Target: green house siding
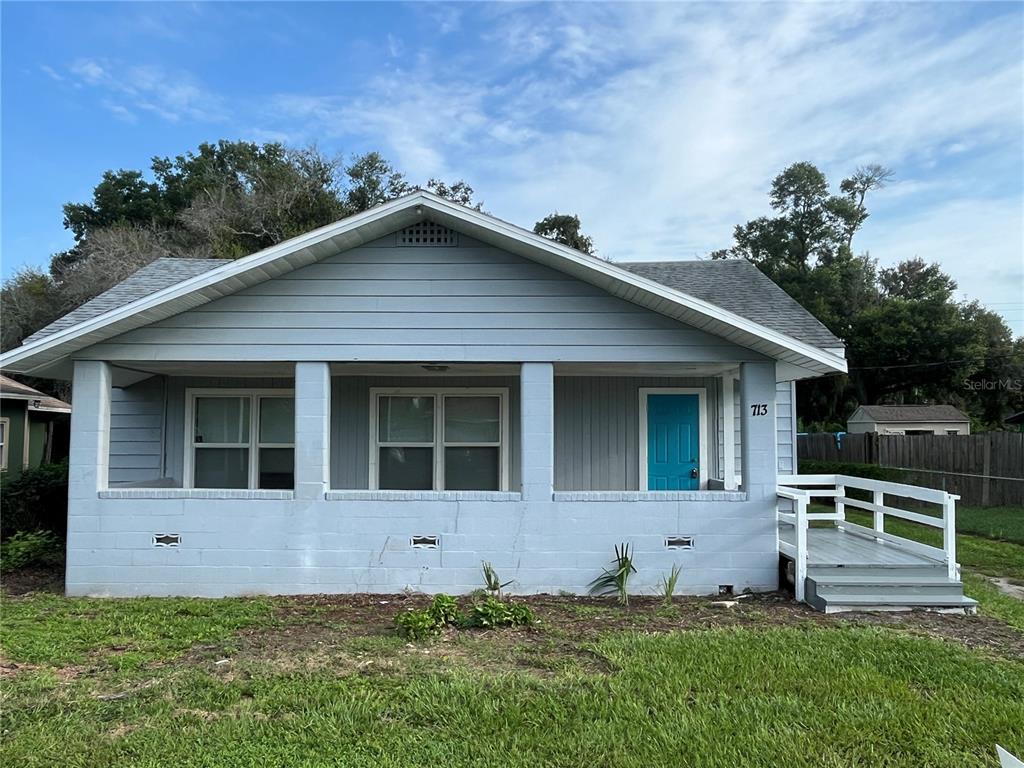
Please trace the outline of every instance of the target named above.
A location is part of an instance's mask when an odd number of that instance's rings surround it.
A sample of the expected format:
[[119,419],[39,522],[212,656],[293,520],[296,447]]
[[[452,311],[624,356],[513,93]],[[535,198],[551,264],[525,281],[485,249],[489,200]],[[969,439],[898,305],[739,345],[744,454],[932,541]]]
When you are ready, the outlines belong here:
[[5,438],[7,461],[6,471],[11,475],[20,474],[24,466],[25,419],[27,403],[23,401],[0,401],[0,417],[8,420],[8,433]]

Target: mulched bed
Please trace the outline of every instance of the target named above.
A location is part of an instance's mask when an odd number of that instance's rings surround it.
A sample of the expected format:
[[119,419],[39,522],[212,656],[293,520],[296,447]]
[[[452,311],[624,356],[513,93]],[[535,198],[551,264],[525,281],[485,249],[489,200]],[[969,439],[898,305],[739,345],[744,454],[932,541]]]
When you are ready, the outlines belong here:
[[[530,604],[541,623],[538,628],[513,631],[518,642],[565,642],[577,647],[608,632],[627,630],[652,633],[735,627],[764,628],[779,626],[877,626],[956,643],[1006,657],[1024,659],[1024,634],[995,619],[980,615],[970,616],[941,614],[924,611],[822,614],[782,593],[763,593],[740,596],[732,607],[723,606],[719,597],[678,597],[668,609],[658,597],[634,597],[628,607],[618,606],[613,599],[546,595],[510,598]],[[275,601],[274,625],[253,627],[238,632],[237,639],[240,647],[273,654],[298,653],[320,645],[335,645],[340,638],[394,636],[394,615],[409,608],[427,607],[431,597],[419,594],[356,594],[352,595],[319,595],[271,598]],[[34,591],[63,592],[63,571],[54,569],[28,569],[2,576],[4,596],[14,597]],[[460,598],[463,608],[472,601],[469,596]]]

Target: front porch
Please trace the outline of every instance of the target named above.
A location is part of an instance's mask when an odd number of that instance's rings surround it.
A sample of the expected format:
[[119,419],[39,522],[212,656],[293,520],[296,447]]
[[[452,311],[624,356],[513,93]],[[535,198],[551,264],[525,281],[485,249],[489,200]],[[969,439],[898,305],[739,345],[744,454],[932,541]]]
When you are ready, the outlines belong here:
[[[480,562],[489,560],[519,593],[571,591],[584,594],[622,541],[631,543],[639,567],[634,589],[649,593],[674,565],[683,565],[682,593],[776,589],[775,490],[777,441],[775,364],[770,362],[663,365],[310,363],[251,365],[135,363],[132,372],[116,364],[84,361],[75,364],[75,396],[86,405],[74,414],[67,587],[70,594],[224,594],[425,591],[468,592],[480,587]],[[699,392],[701,409],[692,485],[652,491],[644,463],[641,413],[646,392]]]

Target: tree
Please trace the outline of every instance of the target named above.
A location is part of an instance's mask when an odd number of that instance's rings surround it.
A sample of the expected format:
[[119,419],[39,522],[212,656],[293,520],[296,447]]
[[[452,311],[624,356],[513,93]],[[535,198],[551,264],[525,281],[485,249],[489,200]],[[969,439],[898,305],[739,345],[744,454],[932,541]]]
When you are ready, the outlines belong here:
[[894,177],[894,173],[886,167],[879,164],[869,164],[857,168],[852,175],[841,182],[840,189],[850,202],[851,206],[844,229],[845,242],[847,249],[851,249],[853,236],[860,228],[869,215],[866,208],[865,201],[868,192],[885,187]]
[[399,173],[378,152],[370,152],[356,158],[344,171],[350,182],[345,197],[346,206],[349,213],[356,213],[376,206],[412,191],[413,187],[405,181],[403,174]]
[[430,178],[427,182],[427,188],[439,196],[464,206],[478,210],[482,210],[482,202],[474,202],[474,189],[465,182],[461,180],[448,184],[435,178]]
[[560,214],[556,212],[535,223],[533,229],[534,233],[563,244],[587,254],[594,254],[594,248],[592,239],[581,232],[581,222],[577,215]]

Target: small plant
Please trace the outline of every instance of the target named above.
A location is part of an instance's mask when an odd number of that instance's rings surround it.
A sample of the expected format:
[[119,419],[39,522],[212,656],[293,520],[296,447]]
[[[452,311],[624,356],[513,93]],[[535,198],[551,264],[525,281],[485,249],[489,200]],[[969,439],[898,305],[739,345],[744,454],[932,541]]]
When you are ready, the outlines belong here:
[[465,626],[491,629],[506,626],[519,626],[532,624],[537,620],[529,606],[521,603],[505,603],[493,597],[488,597],[482,601],[474,604],[465,622]]
[[667,606],[671,605],[675,593],[678,580],[681,573],[681,566],[677,565],[673,565],[669,574],[662,576],[661,587],[661,591],[664,603]]
[[17,532],[0,545],[0,567],[4,572],[32,566],[47,566],[58,565],[63,560],[63,544],[54,533],[47,531]]
[[498,598],[500,600],[502,596],[502,589],[512,583],[512,580],[502,583],[497,573],[490,562],[483,561],[482,566],[483,576],[487,591]]
[[441,593],[434,596],[433,600],[428,612],[439,626],[444,626],[460,623],[461,615],[456,599],[449,595]]
[[402,636],[412,640],[422,640],[440,633],[441,625],[437,622],[429,609],[425,610],[414,610],[410,609],[395,616],[395,623]]
[[616,593],[619,604],[628,607],[628,579],[632,574],[637,572],[633,562],[628,542],[615,547],[615,557],[613,561],[613,568],[604,570],[602,574],[590,584],[590,594],[602,596]]

